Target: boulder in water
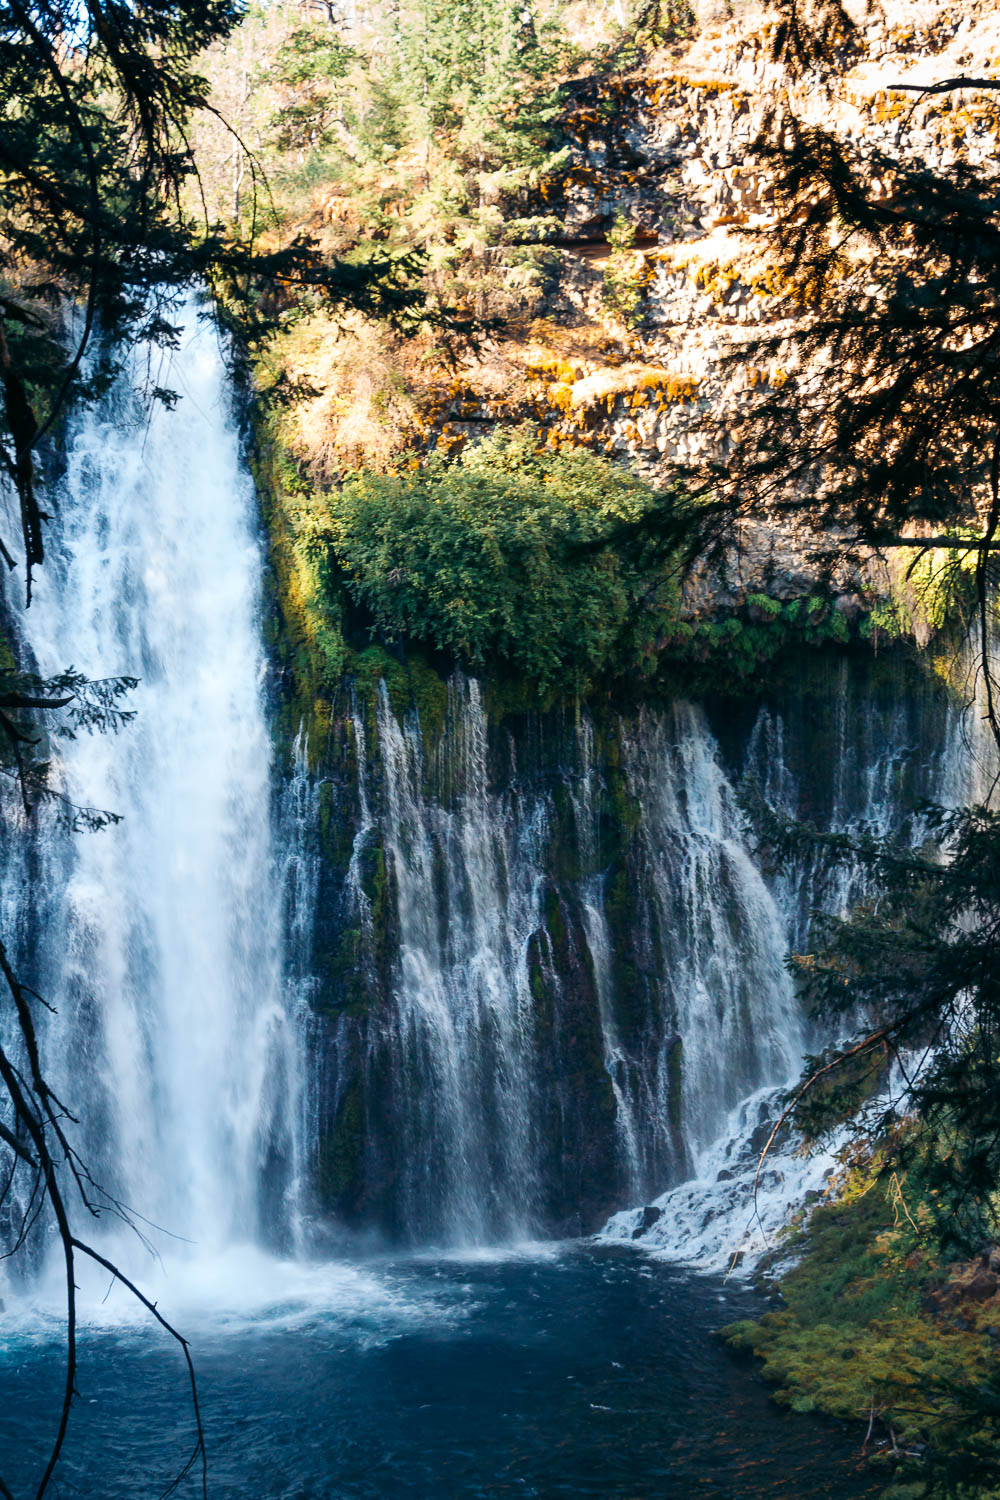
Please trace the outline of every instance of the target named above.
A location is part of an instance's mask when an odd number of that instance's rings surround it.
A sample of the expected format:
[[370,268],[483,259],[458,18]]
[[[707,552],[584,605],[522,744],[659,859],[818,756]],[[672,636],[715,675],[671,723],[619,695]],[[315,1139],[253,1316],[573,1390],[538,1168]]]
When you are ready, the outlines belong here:
[[662,1218],[663,1209],[648,1204],[641,1211],[642,1216],[640,1223],[633,1232],[632,1239],[638,1239]]

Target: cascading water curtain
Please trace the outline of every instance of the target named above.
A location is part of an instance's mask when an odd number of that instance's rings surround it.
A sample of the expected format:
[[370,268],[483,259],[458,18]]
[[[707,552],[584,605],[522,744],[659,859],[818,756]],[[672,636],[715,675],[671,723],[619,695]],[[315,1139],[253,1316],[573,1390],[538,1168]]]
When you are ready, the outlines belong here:
[[123,821],[103,832],[70,838],[39,823],[33,910],[49,914],[34,938],[33,982],[59,1010],[45,1030],[50,1074],[84,1120],[81,1152],[105,1187],[146,1219],[193,1244],[172,1252],[200,1257],[241,1241],[276,1245],[287,1241],[300,1179],[300,1035],[283,990],[279,852],[270,815],[272,773],[260,624],[261,550],[255,494],[242,454],[219,336],[190,301],[184,312],[180,346],[158,379],[178,393],[176,408],[146,403],[126,372],[103,402],[70,422],[46,564],[22,628],[44,674],[72,665],[94,678],[124,673],[140,679],[130,704],[136,719],[114,736],[82,735],[57,747],[54,769],[61,790],[74,802],[114,810]]

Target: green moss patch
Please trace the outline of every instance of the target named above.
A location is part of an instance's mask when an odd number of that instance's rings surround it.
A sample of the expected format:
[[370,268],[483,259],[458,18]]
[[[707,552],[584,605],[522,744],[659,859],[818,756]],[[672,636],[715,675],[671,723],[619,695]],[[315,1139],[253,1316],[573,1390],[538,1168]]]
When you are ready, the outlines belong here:
[[1000,1325],[1000,1277],[989,1269],[989,1251],[979,1260],[943,1266],[934,1254],[933,1209],[921,1201],[919,1185],[894,1173],[881,1177],[870,1168],[848,1171],[837,1200],[817,1206],[795,1239],[802,1258],[779,1279],[780,1306],[757,1321],[741,1321],[720,1331],[731,1348],[756,1355],[778,1402],[797,1412],[817,1412],[854,1423],[873,1460],[886,1464],[886,1481],[892,1496],[993,1495],[993,1489],[950,1487],[936,1479],[936,1457],[944,1455],[952,1472],[956,1454],[986,1440],[996,1448],[1000,1433],[987,1414],[969,1424],[979,1385],[989,1376]]

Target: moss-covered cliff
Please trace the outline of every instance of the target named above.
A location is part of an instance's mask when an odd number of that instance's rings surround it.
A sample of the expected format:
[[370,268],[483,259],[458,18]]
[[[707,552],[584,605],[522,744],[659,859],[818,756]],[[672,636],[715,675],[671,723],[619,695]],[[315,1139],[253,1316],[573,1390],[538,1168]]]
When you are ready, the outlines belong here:
[[[731,790],[743,777],[823,827],[876,815],[905,824],[920,798],[939,789],[951,698],[941,681],[890,651],[877,656],[830,647],[787,658],[790,679],[743,681],[740,694],[701,692],[701,707],[688,709],[667,680],[637,696],[625,684],[582,705],[513,707],[500,682],[482,688],[459,675],[446,680],[424,659],[367,647],[311,722],[312,741],[294,747],[315,801],[303,834],[316,870],[306,951],[318,1068],[316,1185],[323,1210],[343,1226],[404,1238],[449,1235],[463,1168],[439,1155],[458,1145],[452,1130],[504,1131],[505,1111],[526,1109],[522,1202],[503,1145],[484,1183],[483,1233],[595,1229],[612,1210],[655,1195],[690,1170],[691,1152],[702,1140],[691,1100],[710,1044],[684,1032],[690,987],[706,984],[718,1009],[721,1093],[704,1114],[720,1128],[726,1109],[771,1077],[766,1027],[755,1040],[751,1012],[778,984],[784,948],[803,932],[810,907],[830,897],[821,868],[801,868],[785,877],[765,968],[757,972],[753,946],[734,967],[724,953],[748,941],[746,901],[773,901],[726,852],[750,837]],[[417,1201],[414,1172],[433,1174]]]

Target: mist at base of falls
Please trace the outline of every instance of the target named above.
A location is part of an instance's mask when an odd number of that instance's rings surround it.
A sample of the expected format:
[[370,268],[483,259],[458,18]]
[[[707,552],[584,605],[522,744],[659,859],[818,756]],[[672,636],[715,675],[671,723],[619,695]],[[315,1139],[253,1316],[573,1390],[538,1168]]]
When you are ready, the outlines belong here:
[[[851,1438],[834,1425],[784,1413],[705,1330],[761,1309],[755,1295],[720,1280],[659,1272],[637,1253],[577,1244],[534,1251],[388,1259],[325,1268],[312,1312],[290,1296],[253,1317],[208,1310],[190,1326],[209,1449],[210,1495],[275,1500],[428,1500],[486,1500],[511,1493],[531,1499],[709,1495],[758,1500],[852,1500],[877,1493],[878,1485],[853,1459]],[[79,1401],[62,1477],[65,1490],[109,1500],[158,1500],[186,1453],[191,1422],[177,1357],[149,1332],[110,1325],[84,1335]],[[38,1334],[0,1344],[0,1444],[7,1476],[20,1482],[46,1431],[46,1402],[59,1368],[56,1352]],[[190,1480],[184,1496],[201,1493]]]

